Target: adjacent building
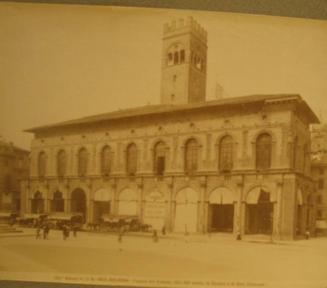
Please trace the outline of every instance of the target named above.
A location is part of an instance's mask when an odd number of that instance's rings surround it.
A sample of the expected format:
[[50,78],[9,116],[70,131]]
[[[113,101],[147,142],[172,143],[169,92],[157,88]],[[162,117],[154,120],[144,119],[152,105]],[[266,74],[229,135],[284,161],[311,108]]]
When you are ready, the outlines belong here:
[[248,234],[272,234],[279,239],[292,239],[315,227],[315,185],[311,178],[310,143],[309,124],[318,123],[317,117],[300,95],[255,95],[206,101],[207,33],[195,20],[189,18],[165,25],[163,35],[161,104],[123,110],[26,130],[34,134],[32,143],[30,176],[22,185],[22,213],[51,213],[58,214],[83,213],[86,222],[97,223],[103,214],[132,215],[159,229],[164,226],[170,232],[208,233],[221,232]]
[[327,232],[327,168],[327,127],[325,123],[321,125],[314,125],[312,128],[312,177],[316,183],[317,191],[316,204],[317,208],[316,219],[317,232]]
[[29,151],[19,148],[8,142],[4,140],[4,138],[0,137],[0,215],[9,215],[12,213],[16,213],[20,211],[20,181],[25,178],[29,177]]

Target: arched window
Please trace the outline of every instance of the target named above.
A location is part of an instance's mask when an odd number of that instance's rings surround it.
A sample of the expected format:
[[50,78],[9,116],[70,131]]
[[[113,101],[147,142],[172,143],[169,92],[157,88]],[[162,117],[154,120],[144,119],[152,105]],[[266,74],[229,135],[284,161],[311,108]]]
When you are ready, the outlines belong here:
[[231,170],[233,166],[233,140],[231,136],[227,135],[228,136],[224,136],[220,141],[219,146],[219,167],[220,171],[226,172]]
[[46,173],[46,156],[45,151],[44,153],[43,151],[39,153],[38,158],[38,173],[39,177],[44,177]]
[[60,150],[57,155],[57,172],[59,177],[61,177],[65,176],[66,172],[66,162],[67,164],[66,152],[64,150]]
[[196,140],[194,139],[190,139],[186,142],[185,149],[185,170],[186,174],[190,174],[194,173],[197,169],[198,163],[198,145]]
[[174,54],[174,64],[178,64],[179,62],[179,53],[176,51]]
[[177,43],[177,44],[172,45],[168,50],[167,53],[167,66],[171,66],[180,64],[185,63],[185,50],[183,46],[183,45]]
[[266,169],[270,168],[271,164],[272,152],[272,140],[271,136],[267,133],[263,133],[257,137],[256,144],[256,168],[259,169]]
[[62,193],[60,191],[56,191],[53,196],[52,205],[52,211],[55,212],[64,212],[64,201]]
[[135,144],[133,143],[129,144],[126,151],[126,162],[127,174],[130,175],[135,175],[135,174],[137,170],[137,148]]
[[104,146],[101,152],[101,171],[102,175],[108,175],[110,174],[111,164],[111,150],[109,146]]
[[163,142],[159,142],[155,145],[154,150],[154,173],[157,175],[163,175],[165,170],[165,164],[166,146]]
[[78,153],[78,175],[81,176],[85,176],[87,174],[88,162],[88,153],[86,149],[85,148],[81,148]]
[[184,49],[180,51],[180,63],[184,63],[185,61],[185,50]]

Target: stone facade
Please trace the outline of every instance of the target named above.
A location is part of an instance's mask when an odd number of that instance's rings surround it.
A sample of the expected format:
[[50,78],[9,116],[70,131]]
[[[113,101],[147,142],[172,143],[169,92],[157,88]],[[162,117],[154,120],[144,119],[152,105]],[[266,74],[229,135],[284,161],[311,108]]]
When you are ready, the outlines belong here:
[[19,212],[20,208],[20,180],[28,177],[29,173],[29,151],[24,150],[17,147],[1,138],[0,141],[0,213],[10,213]]
[[[184,62],[171,67],[176,72],[166,71],[167,59],[163,59],[162,104],[131,109],[30,129],[35,136],[32,144],[30,177],[23,183],[22,213],[67,213],[82,212],[89,223],[97,222],[103,213],[118,215],[133,215],[159,229],[164,226],[167,231],[188,233],[231,232],[236,234],[257,233],[272,234],[279,239],[292,239],[310,229],[314,232],[315,218],[315,206],[310,204],[315,195],[315,187],[310,176],[310,136],[309,125],[319,120],[299,95],[255,95],[205,102],[205,90],[197,88],[198,96],[192,96],[194,89],[184,90],[180,87],[175,91],[177,102],[170,101],[172,79],[191,85],[189,77],[191,56],[185,43],[194,37],[193,28],[206,40],[206,32],[193,22],[191,27],[167,25],[164,34],[164,55],[168,55],[172,43],[182,43],[185,49]],[[206,47],[204,44],[200,59],[201,67],[206,66]],[[196,76],[205,69],[193,74],[205,87],[205,73]],[[176,33],[176,27],[181,27],[183,33]],[[168,46],[167,33],[171,33]],[[181,73],[174,79],[174,72]]]

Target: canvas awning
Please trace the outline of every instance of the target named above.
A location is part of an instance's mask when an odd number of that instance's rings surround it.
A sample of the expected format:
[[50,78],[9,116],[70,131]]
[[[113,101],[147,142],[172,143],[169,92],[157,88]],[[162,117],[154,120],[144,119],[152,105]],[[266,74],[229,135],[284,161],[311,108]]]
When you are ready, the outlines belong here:
[[[249,191],[248,195],[247,193],[246,202],[248,204],[256,204],[258,203],[261,192],[266,193],[268,193],[266,190],[259,186],[258,186]],[[271,202],[272,201],[271,196],[269,192],[269,196]]]
[[233,192],[229,189],[225,187],[220,187],[211,192],[209,199],[209,203],[212,204],[233,204],[235,201],[235,197]]

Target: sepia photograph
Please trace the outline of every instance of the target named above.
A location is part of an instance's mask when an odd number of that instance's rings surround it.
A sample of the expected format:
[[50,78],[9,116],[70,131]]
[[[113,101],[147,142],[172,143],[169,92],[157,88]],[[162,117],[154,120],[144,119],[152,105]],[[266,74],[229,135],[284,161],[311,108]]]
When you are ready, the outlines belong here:
[[224,12],[96,5],[80,5],[0,2],[0,281],[17,281],[95,285],[111,287],[174,287],[178,288],[227,287],[327,287],[327,20],[321,20]]

